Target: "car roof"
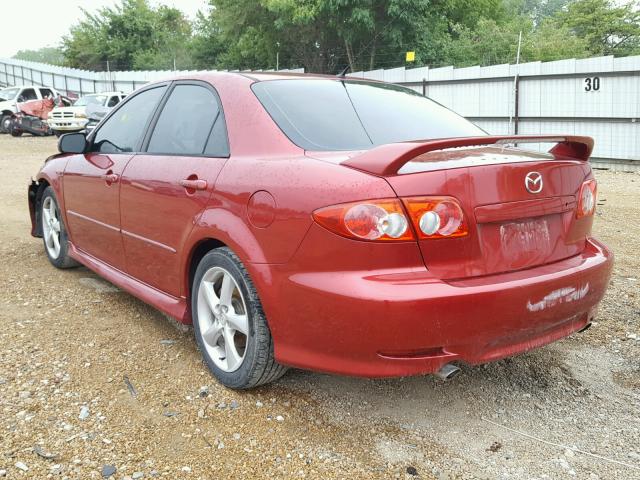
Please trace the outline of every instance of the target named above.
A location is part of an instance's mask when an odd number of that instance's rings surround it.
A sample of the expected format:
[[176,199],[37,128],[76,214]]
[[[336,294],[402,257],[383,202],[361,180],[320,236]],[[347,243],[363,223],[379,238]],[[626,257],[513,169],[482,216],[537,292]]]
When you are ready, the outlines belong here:
[[157,82],[151,83],[158,83],[163,81],[182,80],[195,80],[212,81],[226,77],[243,77],[258,82],[274,80],[286,80],[290,79],[309,80],[327,79],[331,80],[346,79],[350,81],[363,81],[381,83],[385,83],[380,81],[349,76],[345,77],[340,77],[336,75],[292,72],[276,72],[242,71],[233,72],[217,71],[192,72],[194,73],[165,78]]

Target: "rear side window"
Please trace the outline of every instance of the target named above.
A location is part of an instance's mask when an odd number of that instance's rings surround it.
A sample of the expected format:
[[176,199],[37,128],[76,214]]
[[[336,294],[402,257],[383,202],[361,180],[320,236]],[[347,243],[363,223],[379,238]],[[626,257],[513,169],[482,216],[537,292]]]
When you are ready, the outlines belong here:
[[147,152],[159,154],[195,155],[226,156],[226,133],[217,96],[208,88],[197,85],[179,85],[174,88],[159,117],[148,145]]
[[107,104],[107,107],[112,107],[116,106],[119,102],[120,100],[118,96],[111,96]]
[[144,91],[132,97],[108,118],[97,132],[93,142],[92,151],[106,153],[136,152],[139,147],[147,125],[167,87],[161,86]]
[[379,83],[332,80],[275,80],[255,83],[252,87],[255,94],[280,128],[296,145],[308,150],[360,150],[387,143],[438,138],[486,135],[483,131],[459,115],[409,89],[393,85]]

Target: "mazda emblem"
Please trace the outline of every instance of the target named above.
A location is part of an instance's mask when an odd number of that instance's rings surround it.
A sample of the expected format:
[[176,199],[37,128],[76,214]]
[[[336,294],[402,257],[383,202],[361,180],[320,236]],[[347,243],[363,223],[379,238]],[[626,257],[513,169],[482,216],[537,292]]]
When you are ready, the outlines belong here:
[[543,181],[542,176],[539,172],[530,172],[526,175],[525,180],[525,186],[528,192],[533,193],[531,194],[536,194],[541,192],[543,188]]

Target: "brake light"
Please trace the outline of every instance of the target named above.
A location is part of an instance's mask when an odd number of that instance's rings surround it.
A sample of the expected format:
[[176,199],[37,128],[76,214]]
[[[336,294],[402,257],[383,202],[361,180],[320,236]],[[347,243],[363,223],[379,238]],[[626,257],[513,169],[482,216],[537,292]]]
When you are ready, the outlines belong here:
[[597,185],[596,180],[592,179],[584,182],[581,187],[577,206],[576,217],[580,218],[592,215],[594,214],[596,205],[597,189]]
[[428,239],[460,237],[468,235],[468,227],[462,209],[459,204],[454,198],[448,197],[418,197],[402,199],[405,205],[412,221],[420,238]]
[[[463,212],[457,200],[450,197],[417,197],[413,198],[397,199],[374,200],[337,205],[319,209],[313,213],[314,220],[327,229],[344,237],[372,241],[399,241],[416,240],[409,223],[410,221],[421,239],[461,237],[468,235],[468,229]],[[409,214],[407,218],[402,202]]]
[[342,236],[361,240],[378,241],[399,241],[414,240],[414,236],[409,226],[408,220],[399,200],[394,199],[375,200],[337,205],[320,209],[312,213],[315,221],[329,230]]

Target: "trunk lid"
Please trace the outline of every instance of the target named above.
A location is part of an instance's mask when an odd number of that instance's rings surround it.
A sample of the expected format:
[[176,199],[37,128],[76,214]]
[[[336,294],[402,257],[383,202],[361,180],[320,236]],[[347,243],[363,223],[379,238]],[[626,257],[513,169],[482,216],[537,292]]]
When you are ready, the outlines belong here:
[[[443,279],[459,279],[514,271],[551,263],[582,253],[592,226],[592,216],[577,219],[575,215],[578,195],[583,182],[592,177],[590,166],[585,160],[591,150],[592,143],[582,150],[588,142],[572,139],[563,143],[557,136],[547,139],[557,144],[550,155],[490,144],[483,140],[480,145],[431,150],[420,148],[417,156],[408,152],[402,162],[390,158],[384,167],[380,161],[372,162],[367,153],[355,156],[341,163],[365,170],[379,170],[374,173],[384,176],[399,197],[450,196],[459,200],[469,227],[469,235],[464,237],[418,240],[426,266],[432,274]],[[389,163],[394,163],[394,167],[389,171]],[[526,183],[527,175],[534,178]]]

